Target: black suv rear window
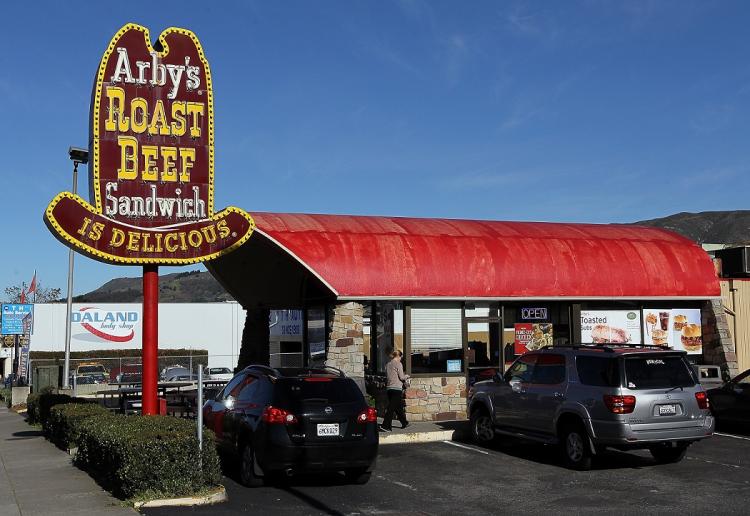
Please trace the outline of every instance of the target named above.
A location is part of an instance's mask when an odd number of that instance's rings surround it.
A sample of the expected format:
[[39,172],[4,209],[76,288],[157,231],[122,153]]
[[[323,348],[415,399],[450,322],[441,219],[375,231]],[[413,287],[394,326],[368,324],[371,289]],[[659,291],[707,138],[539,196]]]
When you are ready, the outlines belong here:
[[695,385],[695,381],[685,360],[679,356],[645,356],[643,357],[626,357],[624,361],[625,365],[626,386],[630,389],[668,388],[679,387],[691,387]]
[[618,363],[616,358],[606,357],[584,356],[576,356],[576,365],[579,379],[582,384],[595,386],[608,387],[615,387],[619,386],[620,382]]
[[280,379],[277,384],[276,393],[278,401],[286,406],[302,402],[311,402],[318,401],[331,404],[363,401],[363,395],[355,382],[347,378],[308,377],[310,378],[292,378]]

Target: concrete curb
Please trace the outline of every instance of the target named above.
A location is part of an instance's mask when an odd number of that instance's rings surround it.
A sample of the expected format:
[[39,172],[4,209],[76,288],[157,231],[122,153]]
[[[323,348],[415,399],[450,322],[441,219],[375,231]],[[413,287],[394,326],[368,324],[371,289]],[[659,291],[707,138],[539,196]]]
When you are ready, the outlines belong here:
[[216,492],[203,496],[187,497],[164,499],[159,499],[142,502],[138,502],[134,503],[134,508],[138,509],[143,508],[169,507],[184,506],[209,505],[228,501],[228,496],[224,486],[219,486]]
[[449,440],[454,440],[454,436],[458,437],[459,432],[452,430],[444,430],[440,431],[411,432],[399,433],[380,433],[379,445],[398,444],[404,444],[425,443]]

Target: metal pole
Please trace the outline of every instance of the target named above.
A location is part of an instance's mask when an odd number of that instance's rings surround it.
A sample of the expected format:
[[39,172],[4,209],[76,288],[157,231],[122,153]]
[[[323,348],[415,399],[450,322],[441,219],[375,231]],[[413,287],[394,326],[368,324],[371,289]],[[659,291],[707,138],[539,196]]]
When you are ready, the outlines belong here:
[[142,415],[158,415],[157,389],[158,385],[158,265],[143,265],[143,334],[142,341],[143,345],[142,352]]
[[203,402],[203,370],[199,366],[198,373],[198,381],[197,404],[196,410],[197,412],[197,432],[199,447],[199,455],[201,467],[202,470],[202,456],[203,434],[202,430],[203,422],[202,410]]
[[[73,270],[74,268],[74,252],[72,248],[69,251],[68,270],[67,293],[67,310],[65,342],[65,350],[63,374],[63,388],[70,388],[69,378],[70,362],[71,321],[72,315]],[[77,194],[77,170],[78,162],[74,160],[73,179],[73,184],[72,193]]]
[[14,335],[14,349],[13,372],[13,386],[19,386],[19,381],[20,363],[19,342],[20,338],[19,335]]

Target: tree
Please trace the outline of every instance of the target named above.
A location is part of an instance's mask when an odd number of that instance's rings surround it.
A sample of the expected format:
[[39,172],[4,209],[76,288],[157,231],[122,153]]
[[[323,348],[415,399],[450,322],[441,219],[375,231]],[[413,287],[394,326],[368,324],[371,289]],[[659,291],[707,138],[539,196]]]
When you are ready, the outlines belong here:
[[[36,291],[36,296],[35,301],[38,303],[46,303],[55,302],[60,300],[61,292],[61,288],[44,288],[40,282],[37,282]],[[5,297],[7,302],[14,303],[20,302],[21,292],[27,289],[28,285],[24,282],[19,286],[11,286],[5,288]],[[33,293],[27,296],[27,302],[34,300],[34,295]]]

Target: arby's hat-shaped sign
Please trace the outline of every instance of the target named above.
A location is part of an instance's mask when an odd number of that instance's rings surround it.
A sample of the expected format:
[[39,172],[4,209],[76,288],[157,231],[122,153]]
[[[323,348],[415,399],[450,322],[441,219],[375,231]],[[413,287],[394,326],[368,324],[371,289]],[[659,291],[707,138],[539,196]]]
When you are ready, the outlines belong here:
[[114,264],[141,265],[153,264],[180,265],[206,261],[234,250],[250,237],[255,226],[253,219],[243,210],[231,206],[214,213],[214,130],[213,95],[210,68],[198,39],[189,29],[167,28],[153,45],[147,28],[128,23],[112,38],[100,62],[92,94],[89,149],[90,203],[69,192],[62,192],[51,201],[44,214],[45,222],[55,236],[68,246],[95,259]]

